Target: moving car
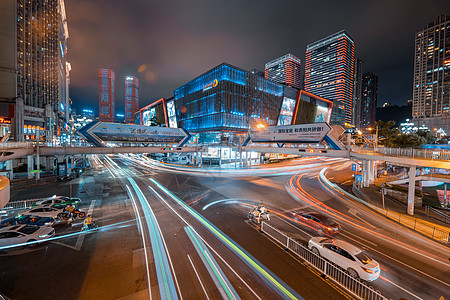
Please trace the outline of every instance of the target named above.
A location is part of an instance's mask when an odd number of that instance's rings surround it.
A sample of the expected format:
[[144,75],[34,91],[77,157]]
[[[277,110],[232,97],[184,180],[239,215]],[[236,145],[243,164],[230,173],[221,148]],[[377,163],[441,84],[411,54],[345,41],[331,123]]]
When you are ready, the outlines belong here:
[[55,219],[57,219],[61,218],[64,214],[64,210],[65,206],[56,204],[49,206],[37,206],[27,210],[22,211],[19,215],[25,216],[26,215],[32,215],[42,217],[51,217]]
[[318,231],[319,235],[325,235],[323,234],[334,235],[339,234],[342,228],[338,224],[328,217],[320,213],[316,212],[308,212],[298,211],[293,213],[292,211],[293,219],[309,227]]
[[[30,242],[41,241],[49,238],[54,235],[55,231],[52,227],[48,227],[46,226],[42,227],[31,225],[13,225],[15,226],[10,226],[0,229],[0,247]],[[32,246],[33,244],[29,245]]]
[[362,250],[351,244],[338,239],[321,237],[312,237],[308,244],[308,248],[314,253],[334,263],[348,272],[350,276],[356,279],[360,278],[366,281],[375,281],[380,275],[380,268],[379,263],[374,260]]
[[48,206],[56,204],[64,206],[71,204],[77,205],[82,201],[78,198],[76,198],[72,197],[72,198],[64,196],[58,196],[54,195],[54,196],[47,198],[41,200],[33,204],[32,203],[32,207],[39,206]]
[[0,228],[13,225],[24,224],[39,226],[50,226],[54,224],[56,220],[52,217],[43,217],[31,215],[21,215],[16,217],[3,220],[0,223]]

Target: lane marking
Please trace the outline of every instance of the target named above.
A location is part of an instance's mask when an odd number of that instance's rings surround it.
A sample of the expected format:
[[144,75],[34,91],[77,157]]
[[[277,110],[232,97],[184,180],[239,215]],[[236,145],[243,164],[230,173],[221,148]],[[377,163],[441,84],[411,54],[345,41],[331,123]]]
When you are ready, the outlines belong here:
[[248,253],[243,250],[240,246],[230,239],[222,232],[205,218],[194,210],[171,192],[171,191],[152,178],[148,179],[177,203],[192,216],[203,225],[239,257],[243,261],[248,263],[248,266],[252,267],[256,274],[267,283],[272,286],[273,290],[277,292],[282,297],[286,297],[292,299],[303,299],[302,297],[288,286],[264,266],[255,259]]
[[149,186],[148,186],[153,192],[155,194],[177,215],[185,224],[191,227],[193,231],[197,233],[197,234],[204,243],[209,247],[211,251],[213,251],[215,255],[221,259],[222,261],[236,276],[253,294],[257,299],[262,300],[262,299],[247,283],[231,266],[222,256],[220,256],[218,252],[202,237],[201,237],[185,219],[170,205],[167,202],[153,187]]
[[312,237],[314,236],[310,234],[297,227],[285,220],[281,218],[279,218],[276,214],[275,217],[276,217],[280,220],[291,226],[301,232],[310,237]]
[[376,247],[378,246],[378,245],[364,238],[362,238],[362,237],[352,233],[348,231],[343,231],[342,235],[346,236],[347,238],[352,239],[345,234],[349,234],[366,242],[367,243],[371,244]]
[[384,280],[389,283],[390,283],[400,289],[414,297],[418,299],[423,300],[423,299],[411,292],[400,286],[396,284],[390,280],[382,276],[380,276],[378,277]]
[[202,288],[207,300],[209,300],[210,299],[206,290],[198,273],[188,253],[187,256],[192,267],[195,273]]
[[225,275],[204,244],[199,240],[194,232],[189,226],[185,226],[184,229],[192,243],[194,247],[215,284],[218,290],[224,299],[240,299],[235,290],[228,279]]
[[[75,248],[78,252],[81,248],[84,241],[85,236],[86,236],[85,231],[83,235],[82,233],[78,238],[75,247]],[[90,207],[89,207],[87,215],[91,215],[96,202],[96,200],[92,200]]]

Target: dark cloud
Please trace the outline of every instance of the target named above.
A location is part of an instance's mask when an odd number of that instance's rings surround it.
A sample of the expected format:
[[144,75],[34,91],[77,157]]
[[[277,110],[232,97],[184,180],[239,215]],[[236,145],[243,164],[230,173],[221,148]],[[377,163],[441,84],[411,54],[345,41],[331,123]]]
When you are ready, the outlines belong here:
[[172,97],[174,89],[222,62],[228,62],[244,69],[263,68],[266,62],[289,52],[301,58],[303,63],[306,45],[345,28],[354,39],[356,56],[363,60],[363,72],[371,71],[379,76],[379,103],[387,101],[401,104],[412,97],[412,84],[414,41],[414,34],[423,28],[439,14],[450,14],[450,1],[441,0],[317,1],[284,0],[280,1],[231,0],[225,1],[187,0],[152,1],[146,0],[66,0],[66,10],[69,28],[69,59],[72,65],[71,78],[71,97],[76,108],[89,107],[96,110],[98,106],[98,68],[110,68],[116,72],[116,112],[124,111],[124,76],[135,75],[140,79],[140,102],[142,106],[162,97]]

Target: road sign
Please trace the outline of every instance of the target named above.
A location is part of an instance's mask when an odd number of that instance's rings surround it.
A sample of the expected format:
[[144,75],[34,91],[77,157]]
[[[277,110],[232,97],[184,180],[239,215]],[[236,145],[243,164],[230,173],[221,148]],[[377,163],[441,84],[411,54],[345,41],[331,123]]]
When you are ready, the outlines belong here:
[[352,171],[357,171],[357,165],[356,164],[352,164]]
[[30,173],[38,173],[42,172],[42,170],[31,170]]
[[356,175],[356,181],[362,181],[362,175]]
[[184,145],[191,136],[187,131],[181,128],[173,128],[153,126],[136,125],[130,124],[110,123],[94,121],[95,122],[91,123],[80,129],[79,133],[85,137],[90,142],[99,147],[104,146],[104,142],[137,142],[141,143],[144,142],[173,143],[178,143],[178,147]]
[[331,129],[327,123],[321,122],[322,123],[317,123],[294,125],[276,126],[264,127],[260,128],[254,127],[249,129],[248,133],[252,142],[261,142],[284,143],[319,143]]

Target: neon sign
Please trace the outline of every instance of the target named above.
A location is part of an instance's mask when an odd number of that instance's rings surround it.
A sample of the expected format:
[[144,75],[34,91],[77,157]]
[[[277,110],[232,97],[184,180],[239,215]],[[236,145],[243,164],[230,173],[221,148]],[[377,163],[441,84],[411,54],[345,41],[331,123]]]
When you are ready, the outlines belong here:
[[217,86],[218,84],[218,80],[216,79],[214,79],[213,82],[212,82],[208,84],[203,87],[203,91],[205,91]]

